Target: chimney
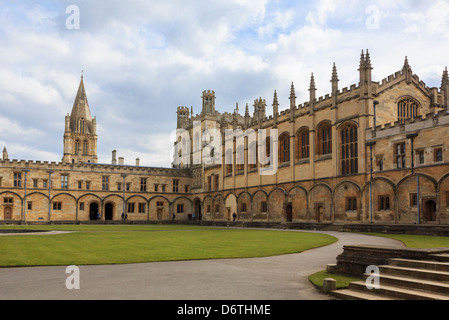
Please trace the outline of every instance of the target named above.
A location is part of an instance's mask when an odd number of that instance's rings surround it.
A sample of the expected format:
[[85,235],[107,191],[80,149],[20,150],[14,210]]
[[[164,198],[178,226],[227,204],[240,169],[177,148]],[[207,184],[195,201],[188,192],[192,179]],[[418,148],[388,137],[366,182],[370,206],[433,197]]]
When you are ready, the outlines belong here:
[[136,167],[139,167],[140,165],[140,159],[138,158],[136,158]]
[[123,157],[119,157],[118,162],[119,165],[124,165],[124,158]]
[[112,152],[112,165],[116,165],[117,163],[117,151],[115,150],[113,151]]

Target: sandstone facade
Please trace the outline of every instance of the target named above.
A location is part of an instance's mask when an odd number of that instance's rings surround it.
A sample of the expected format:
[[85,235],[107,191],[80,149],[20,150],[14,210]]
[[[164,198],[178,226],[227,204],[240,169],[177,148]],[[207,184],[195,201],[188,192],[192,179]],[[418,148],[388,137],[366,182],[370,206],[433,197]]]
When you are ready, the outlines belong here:
[[[5,149],[0,168],[0,221],[57,221],[120,220],[122,212],[128,213],[128,220],[142,221],[153,220],[188,219],[192,214],[205,220],[232,220],[235,212],[239,221],[256,221],[378,223],[400,224],[429,223],[447,224],[449,220],[449,152],[448,148],[449,118],[448,107],[449,77],[444,69],[440,88],[430,88],[414,74],[406,58],[403,68],[379,82],[373,80],[371,58],[368,52],[362,52],[359,67],[359,83],[346,88],[340,88],[336,65],[331,70],[331,93],[323,97],[316,97],[315,77],[311,76],[309,101],[298,105],[293,83],[290,89],[290,106],[281,112],[276,91],[271,105],[273,113],[267,118],[267,100],[260,98],[254,99],[252,115],[248,104],[242,116],[237,106],[234,113],[219,113],[215,107],[215,91],[203,91],[202,112],[195,116],[190,108],[179,107],[177,123],[180,134],[175,144],[174,167],[162,169],[125,165],[116,159],[115,152],[111,164],[98,164],[96,148],[96,118],[92,118],[82,79],[71,115],[67,115],[64,137],[64,155],[61,163],[9,160]],[[277,145],[266,159],[260,155],[261,147]],[[268,159],[273,170],[272,174],[260,174],[270,166],[262,161]],[[233,131],[229,137],[226,130]]]

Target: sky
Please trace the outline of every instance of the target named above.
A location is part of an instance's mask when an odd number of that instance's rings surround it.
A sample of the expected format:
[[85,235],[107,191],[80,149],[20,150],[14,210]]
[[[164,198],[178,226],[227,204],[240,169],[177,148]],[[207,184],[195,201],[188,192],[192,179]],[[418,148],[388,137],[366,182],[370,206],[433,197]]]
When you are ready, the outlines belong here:
[[[214,90],[216,94],[216,109],[220,112],[233,112],[238,102],[241,114],[248,102],[251,114],[254,100],[262,96],[271,107],[274,91],[277,91],[281,111],[288,108],[291,82],[295,85],[298,105],[307,101],[311,72],[314,76],[319,97],[330,93],[333,62],[337,66],[340,89],[358,83],[358,69],[361,51],[369,49],[373,68],[373,81],[379,81],[402,69],[406,55],[413,70],[429,87],[440,87],[443,70],[449,63],[449,0],[399,0],[311,0],[303,1],[271,0],[61,0],[0,0],[0,148],[6,147],[10,159],[60,162],[62,158],[65,116],[71,111],[82,73],[92,115],[97,117],[98,151],[99,163],[111,163],[112,151],[117,149],[117,157],[125,157],[125,164],[134,166],[136,157],[144,167],[170,167],[177,106],[193,107],[194,114],[201,113],[201,95],[204,90]],[[266,114],[272,114],[269,106]]]

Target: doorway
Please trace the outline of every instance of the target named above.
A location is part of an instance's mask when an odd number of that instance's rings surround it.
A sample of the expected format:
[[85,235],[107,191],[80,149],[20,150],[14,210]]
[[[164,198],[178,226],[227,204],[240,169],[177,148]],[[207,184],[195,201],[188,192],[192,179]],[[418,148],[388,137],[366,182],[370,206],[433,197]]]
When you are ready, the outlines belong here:
[[433,200],[429,200],[425,202],[424,209],[424,220],[427,222],[431,222],[436,221],[436,202]]
[[4,220],[12,220],[12,208],[10,207],[5,207],[4,212]]
[[94,202],[95,203],[90,204],[89,213],[89,217],[91,221],[95,221],[99,220],[98,214],[99,212],[99,206],[98,204]]
[[286,217],[287,222],[292,222],[293,220],[293,218],[292,205],[287,205],[285,209]]
[[107,203],[105,206],[105,220],[108,221],[112,221],[113,219],[114,207],[112,203]]
[[317,205],[316,208],[315,217],[317,222],[319,223],[323,221],[324,219],[324,206],[322,205]]

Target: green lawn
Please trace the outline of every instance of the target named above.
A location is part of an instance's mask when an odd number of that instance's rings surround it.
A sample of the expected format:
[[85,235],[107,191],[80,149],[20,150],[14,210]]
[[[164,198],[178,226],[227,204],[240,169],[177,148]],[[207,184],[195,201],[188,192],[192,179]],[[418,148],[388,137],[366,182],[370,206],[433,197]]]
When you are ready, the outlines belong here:
[[[0,267],[58,265],[78,265],[134,263],[164,261],[233,258],[258,257],[296,253],[334,243],[337,239],[327,235],[284,231],[218,228],[183,225],[118,225],[90,226],[43,226],[35,227],[21,226],[27,229],[77,231],[72,233],[48,235],[0,236]],[[13,229],[19,229],[16,225]]]
[[423,249],[428,248],[440,248],[449,247],[449,237],[433,236],[419,235],[397,234],[384,234],[368,233],[364,233],[366,234],[394,239],[401,241],[409,248],[419,248]]

